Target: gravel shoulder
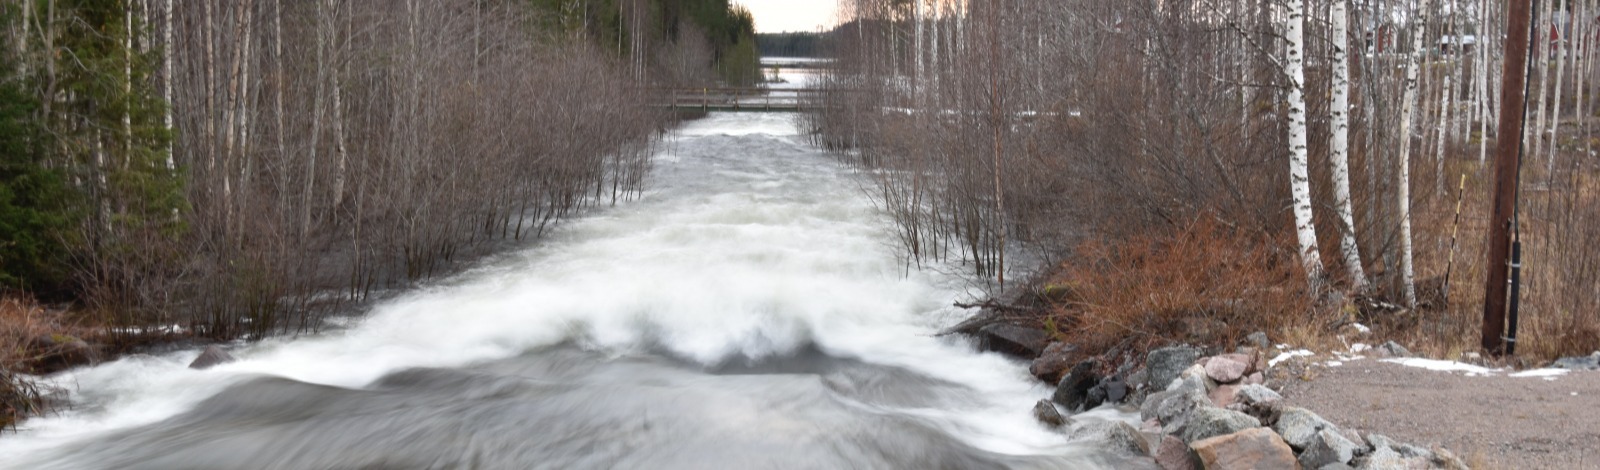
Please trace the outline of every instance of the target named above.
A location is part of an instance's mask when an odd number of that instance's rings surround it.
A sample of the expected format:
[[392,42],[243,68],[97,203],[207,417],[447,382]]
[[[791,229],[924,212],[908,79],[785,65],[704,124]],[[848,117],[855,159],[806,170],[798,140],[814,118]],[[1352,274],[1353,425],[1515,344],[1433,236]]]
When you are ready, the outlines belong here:
[[1373,432],[1422,446],[1435,445],[1447,447],[1476,468],[1600,468],[1600,372],[1574,371],[1550,380],[1539,377],[1511,377],[1504,371],[1485,376],[1470,376],[1460,372],[1444,372],[1383,362],[1369,358],[1343,362],[1338,366],[1312,365],[1308,371],[1288,380],[1281,392],[1290,404],[1313,410],[1338,426]]

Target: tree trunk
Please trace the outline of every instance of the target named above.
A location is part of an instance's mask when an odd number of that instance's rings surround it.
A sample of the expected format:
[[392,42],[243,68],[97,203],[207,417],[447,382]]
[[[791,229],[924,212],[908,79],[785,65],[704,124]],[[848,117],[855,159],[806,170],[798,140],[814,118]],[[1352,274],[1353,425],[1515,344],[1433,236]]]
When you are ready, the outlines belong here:
[[1347,0],[1333,0],[1330,10],[1332,29],[1332,89],[1331,124],[1332,136],[1330,162],[1335,193],[1335,208],[1340,219],[1341,251],[1354,290],[1359,291],[1365,288],[1366,282],[1355,232],[1349,177],[1349,92],[1348,23]]
[[1303,0],[1290,0],[1287,4],[1288,23],[1286,30],[1287,50],[1284,65],[1289,82],[1288,91],[1290,178],[1297,236],[1302,263],[1314,291],[1319,290],[1323,277],[1323,265],[1320,259],[1314,222],[1308,169],[1306,107],[1304,96],[1304,47],[1303,32],[1305,17],[1305,9]]
[[[1399,260],[1403,297],[1407,306],[1414,308],[1416,304],[1415,279],[1413,258],[1410,189],[1410,179],[1411,129],[1418,98],[1418,76],[1421,65],[1420,61],[1424,48],[1424,24],[1419,21],[1413,21],[1413,46],[1409,54],[1406,70],[1400,127],[1400,155],[1397,161],[1398,167],[1396,199],[1399,213],[1400,233],[1400,255]],[[1427,9],[1430,0],[1421,0],[1419,9]]]

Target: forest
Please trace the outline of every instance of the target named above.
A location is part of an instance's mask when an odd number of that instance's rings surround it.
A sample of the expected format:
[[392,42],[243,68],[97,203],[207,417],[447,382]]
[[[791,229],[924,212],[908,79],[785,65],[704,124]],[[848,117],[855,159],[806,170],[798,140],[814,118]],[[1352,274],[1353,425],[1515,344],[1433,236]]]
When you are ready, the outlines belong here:
[[761,55],[769,57],[828,57],[825,47],[827,35],[822,33],[802,32],[785,32],[783,33],[761,33],[757,35],[757,41]]
[[[36,297],[53,311],[69,312],[59,322],[93,326],[119,344],[141,341],[153,330],[218,341],[315,330],[323,319],[388,290],[445,273],[501,245],[538,237],[574,211],[628,199],[639,191],[669,117],[646,108],[650,93],[665,87],[753,83],[759,76],[752,17],[726,0],[451,0],[441,1],[255,0],[222,2],[157,0],[9,0],[0,11],[0,289],[7,297]],[[6,344],[32,342],[20,327],[6,330]],[[0,368],[17,368],[16,348],[6,348]]]
[[[1045,285],[1055,312],[1036,320],[1080,347],[1184,340],[1228,344],[1257,327],[1316,335],[1362,321],[1446,357],[1477,350],[1488,258],[1490,164],[1502,112],[1501,80],[1506,30],[1506,2],[1482,0],[1314,0],[1078,1],[848,0],[840,3],[850,21],[831,33],[838,61],[805,123],[817,143],[841,152],[875,182],[873,192],[894,218],[900,241],[913,263],[952,262],[989,279],[992,293],[1029,283]],[[1596,203],[1595,76],[1596,1],[1538,0],[1533,23],[1516,238],[1523,244],[1521,351],[1546,359],[1600,349],[1600,311],[1592,287],[1600,270],[1600,206]],[[1043,263],[1044,279],[1016,279]]]

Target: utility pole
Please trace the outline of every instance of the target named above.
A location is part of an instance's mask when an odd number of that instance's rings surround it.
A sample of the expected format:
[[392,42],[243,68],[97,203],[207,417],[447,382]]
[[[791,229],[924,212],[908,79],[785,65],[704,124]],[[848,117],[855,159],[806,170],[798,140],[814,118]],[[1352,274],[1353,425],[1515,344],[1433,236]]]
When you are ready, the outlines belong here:
[[1530,1],[1509,1],[1507,34],[1504,46],[1504,62],[1502,68],[1502,95],[1492,200],[1492,217],[1488,224],[1488,257],[1482,332],[1482,346],[1489,354],[1500,355],[1506,352],[1504,334],[1508,298],[1512,220],[1515,209],[1515,200],[1524,126],[1527,56],[1530,40]]

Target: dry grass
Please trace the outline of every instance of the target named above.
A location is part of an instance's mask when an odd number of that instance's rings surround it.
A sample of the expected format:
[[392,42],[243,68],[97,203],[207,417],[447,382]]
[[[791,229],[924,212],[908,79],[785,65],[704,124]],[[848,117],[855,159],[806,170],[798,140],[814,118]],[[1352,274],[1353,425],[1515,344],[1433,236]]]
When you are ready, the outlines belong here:
[[42,348],[37,339],[43,337],[62,337],[64,333],[77,330],[64,321],[62,313],[45,309],[30,300],[13,297],[0,297],[0,431],[14,427],[16,423],[29,416],[41,413],[46,410],[45,394],[49,391],[44,387],[29,380],[20,374],[37,372],[36,366],[61,352]]
[[[1538,365],[1560,357],[1587,354],[1600,349],[1600,236],[1600,172],[1580,162],[1565,169],[1558,168],[1554,178],[1543,167],[1542,157],[1525,163],[1521,201],[1524,263],[1517,355],[1506,363]],[[1453,161],[1447,170],[1454,180],[1464,173],[1467,177],[1462,219],[1447,303],[1418,310],[1415,321],[1381,326],[1376,333],[1401,342],[1426,355],[1454,359],[1468,352],[1479,352],[1483,317],[1483,288],[1487,271],[1486,242],[1491,176],[1474,161]],[[1449,264],[1449,245],[1455,205],[1454,196],[1441,198],[1420,205],[1415,209],[1418,276],[1424,278],[1441,278]],[[1562,156],[1579,161],[1575,151]]]
[[1057,305],[1049,320],[1060,338],[1089,352],[1131,348],[1136,354],[1153,347],[1182,342],[1206,345],[1236,344],[1253,331],[1265,331],[1274,337],[1301,336],[1325,337],[1317,332],[1319,321],[1293,249],[1279,240],[1265,239],[1228,228],[1206,214],[1170,233],[1138,236],[1116,242],[1092,241],[1082,244],[1075,259],[1058,270],[1051,283],[1068,288],[1072,294]]

